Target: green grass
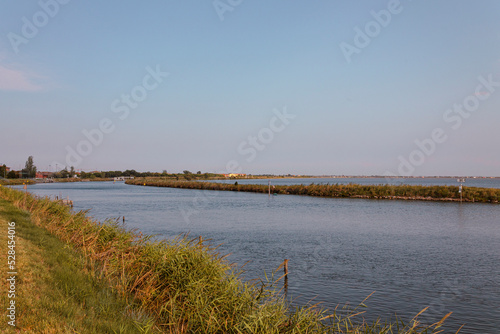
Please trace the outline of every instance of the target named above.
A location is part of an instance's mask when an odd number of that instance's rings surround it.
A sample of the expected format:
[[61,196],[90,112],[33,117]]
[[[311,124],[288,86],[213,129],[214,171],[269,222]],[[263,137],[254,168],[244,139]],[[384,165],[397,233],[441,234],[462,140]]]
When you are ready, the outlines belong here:
[[[23,185],[25,184],[30,185],[35,184],[38,182],[43,182],[42,180],[26,179],[10,179],[0,178],[0,186],[4,186]],[[58,179],[53,179],[54,182],[64,183],[71,182],[75,182],[90,181],[94,182],[109,181],[113,181],[113,179],[111,178],[95,178],[89,179],[67,178],[56,178]]]
[[54,178],[53,181],[57,183],[80,182],[84,182],[86,181],[95,182],[100,182],[113,181],[113,178],[100,178],[94,177],[96,178],[79,179],[81,178]]
[[[7,222],[16,222],[16,261],[18,274],[16,288],[17,324],[16,329],[6,325],[6,316],[2,317],[2,327],[9,328],[8,332],[18,330],[27,333],[60,333],[64,332],[93,333],[136,333],[145,332],[154,325],[154,319],[134,310],[124,298],[120,298],[106,282],[89,273],[86,264],[86,259],[69,245],[62,242],[55,236],[44,229],[33,224],[30,218],[30,214],[15,207],[10,203],[0,198],[0,227],[3,235],[0,248],[3,254],[7,254]],[[8,301],[5,283],[2,279],[2,293],[0,298],[3,310],[6,310]],[[2,273],[7,272],[7,261],[2,261]]]
[[[377,199],[401,200],[452,201],[456,202],[461,200],[458,186],[431,186],[409,185],[370,185],[348,184],[311,184],[309,185],[276,185],[271,189],[271,193],[291,195],[302,195],[337,198],[354,198]],[[160,178],[146,178],[142,179],[126,180],[127,184],[190,189],[253,192],[262,193],[268,193],[268,185],[244,184],[237,184],[191,181],[173,181]],[[500,195],[500,189],[489,188],[463,187],[463,202],[499,203]]]
[[[65,319],[86,319],[77,310],[64,304],[66,299],[77,305],[84,305],[93,317],[99,318],[114,312],[109,310],[113,303],[106,302],[107,294],[111,296],[118,295],[125,305],[136,305],[142,314],[149,314],[154,317],[156,324],[166,333],[403,333],[437,333],[443,322],[424,326],[416,317],[407,324],[398,319],[393,323],[376,322],[367,324],[358,314],[362,308],[339,312],[322,309],[316,305],[300,307],[292,309],[276,286],[279,280],[273,277],[256,283],[243,282],[234,268],[211,246],[204,243],[197,238],[192,241],[183,236],[174,240],[154,241],[140,233],[125,230],[113,222],[100,223],[86,216],[85,212],[73,213],[67,207],[46,198],[36,198],[26,193],[3,187],[0,191],[0,197],[29,212],[33,223],[46,229],[43,240],[53,235],[62,241],[65,245],[48,246],[46,241],[39,242],[56,254],[47,270],[55,270],[51,283],[63,298],[51,299],[54,317]],[[104,290],[100,298],[92,298],[92,287],[103,280],[109,283],[113,290]],[[57,264],[65,258],[67,252],[77,257],[77,267],[60,268]],[[66,277],[77,271],[76,268],[82,266],[88,268],[89,277],[73,278],[68,283]],[[142,318],[142,326],[146,326],[149,320]],[[95,318],[90,323],[101,322]]]

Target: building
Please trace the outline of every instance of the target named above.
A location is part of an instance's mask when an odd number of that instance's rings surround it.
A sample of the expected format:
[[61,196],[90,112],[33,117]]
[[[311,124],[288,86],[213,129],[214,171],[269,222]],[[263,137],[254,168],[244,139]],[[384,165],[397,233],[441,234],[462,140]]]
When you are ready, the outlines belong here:
[[233,173],[229,174],[225,174],[223,175],[227,178],[238,177],[246,177],[246,174],[242,174]]
[[47,179],[52,177],[53,173],[51,172],[37,172],[36,175],[36,179]]
[[116,181],[124,181],[130,179],[134,179],[134,177],[132,176],[121,176],[119,177],[114,177],[113,180]]

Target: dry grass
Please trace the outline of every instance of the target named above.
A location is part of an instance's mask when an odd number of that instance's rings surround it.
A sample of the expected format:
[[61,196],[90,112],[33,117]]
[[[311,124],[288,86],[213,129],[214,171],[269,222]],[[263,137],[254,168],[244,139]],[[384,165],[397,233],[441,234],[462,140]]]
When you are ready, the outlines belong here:
[[11,186],[12,185],[18,185],[31,184],[35,184],[35,181],[31,179],[10,179],[0,178],[0,186],[5,185]]
[[[137,312],[132,316],[132,308],[115,294],[106,282],[94,279],[89,273],[82,255],[74,251],[71,246],[63,243],[44,229],[33,225],[28,214],[16,208],[10,203],[0,199],[0,250],[2,254],[7,254],[7,222],[16,222],[16,270],[18,274],[16,278],[16,328],[7,324],[6,310],[9,299],[7,293],[7,282],[4,278],[0,282],[0,303],[2,307],[2,322],[0,326],[5,333],[127,333],[136,333],[154,323],[153,319]],[[7,261],[0,261],[0,272],[7,273]]]

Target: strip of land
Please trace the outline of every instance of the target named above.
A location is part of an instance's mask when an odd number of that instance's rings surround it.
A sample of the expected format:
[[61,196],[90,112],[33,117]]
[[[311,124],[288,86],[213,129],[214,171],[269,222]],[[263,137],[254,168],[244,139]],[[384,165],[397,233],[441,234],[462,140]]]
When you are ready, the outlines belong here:
[[[0,198],[0,251],[2,255],[0,270],[4,278],[9,277],[10,281],[3,278],[0,282],[0,303],[3,307],[0,327],[7,332],[38,333],[136,333],[141,332],[160,333],[154,330],[154,319],[131,307],[125,298],[119,296],[106,281],[98,278],[87,266],[85,257],[70,245],[63,242],[45,229],[34,224],[30,213],[15,206],[9,201]],[[7,260],[7,254],[11,254],[10,265]],[[13,232],[7,233],[9,225]],[[11,276],[10,272],[16,272]]]
[[0,181],[0,186],[5,185],[10,186],[17,185],[34,184],[36,183],[35,180],[29,179],[9,179],[1,178]]
[[498,204],[500,199],[500,189],[492,188],[462,187],[462,194],[458,186],[430,186],[408,185],[370,185],[348,184],[321,184],[299,185],[277,185],[273,186],[252,184],[240,184],[236,181],[234,184],[198,181],[175,181],[159,178],[145,178],[125,181],[128,184],[134,185],[179,188],[203,190],[234,191],[277,194],[292,195],[301,195],[336,198],[351,198],[397,200],[443,201],[448,202],[460,202],[493,203]]

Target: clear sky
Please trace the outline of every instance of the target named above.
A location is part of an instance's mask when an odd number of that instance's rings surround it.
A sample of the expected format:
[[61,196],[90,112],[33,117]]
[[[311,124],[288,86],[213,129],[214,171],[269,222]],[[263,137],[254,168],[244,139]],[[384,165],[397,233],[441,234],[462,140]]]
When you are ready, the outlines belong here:
[[304,1],[249,0],[75,1],[63,0],[17,1],[0,0],[0,161],[15,169],[23,167],[28,156],[32,155],[39,170],[60,169],[65,165],[74,165],[77,170],[193,171],[259,173],[378,175],[469,175],[500,176],[500,4],[498,0]]

